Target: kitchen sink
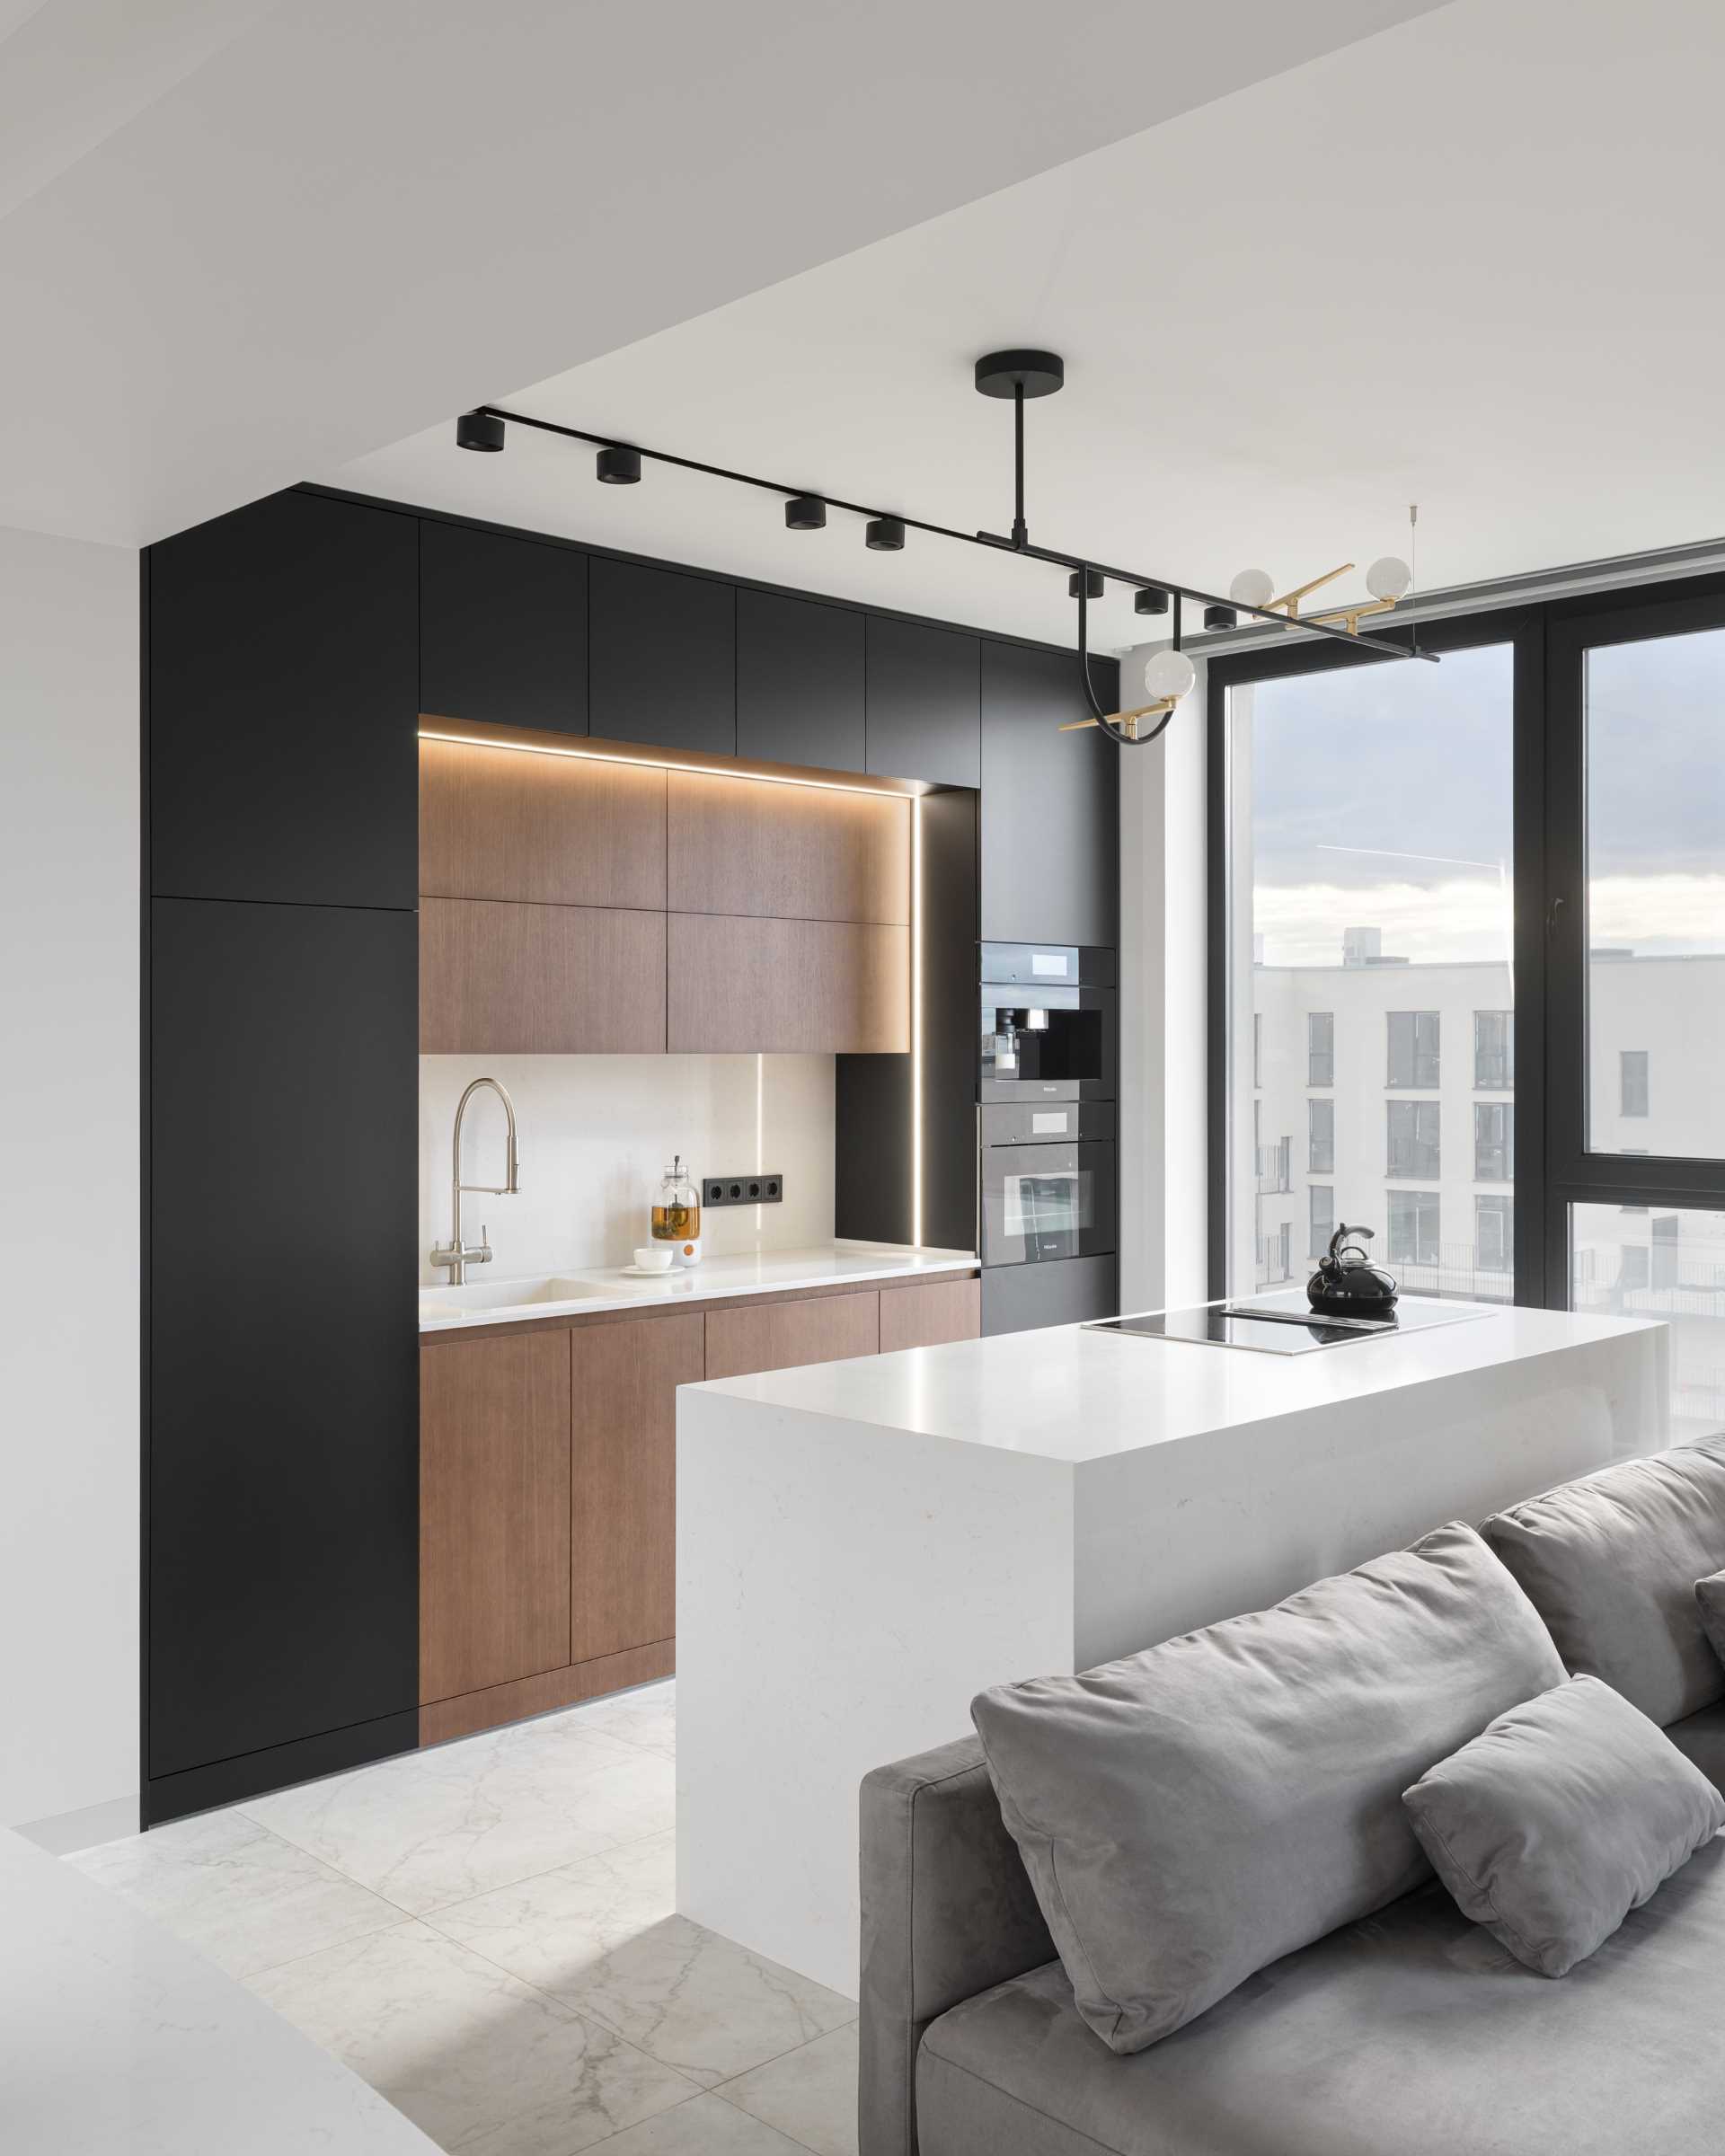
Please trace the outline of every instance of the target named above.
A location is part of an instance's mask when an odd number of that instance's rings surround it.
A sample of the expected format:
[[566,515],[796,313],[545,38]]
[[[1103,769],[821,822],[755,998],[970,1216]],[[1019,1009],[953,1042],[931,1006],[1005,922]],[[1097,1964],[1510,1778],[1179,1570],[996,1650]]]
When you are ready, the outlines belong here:
[[571,1276],[471,1281],[462,1286],[440,1286],[421,1291],[421,1315],[463,1314],[473,1312],[523,1309],[544,1305],[557,1305],[594,1298],[616,1299],[616,1289]]

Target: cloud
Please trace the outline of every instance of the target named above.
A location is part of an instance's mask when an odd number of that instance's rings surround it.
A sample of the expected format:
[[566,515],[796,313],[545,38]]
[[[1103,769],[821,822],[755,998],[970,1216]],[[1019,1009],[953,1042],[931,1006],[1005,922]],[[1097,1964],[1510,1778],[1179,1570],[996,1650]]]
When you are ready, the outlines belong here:
[[[1431,884],[1315,882],[1259,886],[1253,893],[1253,931],[1263,938],[1265,964],[1339,966],[1344,928],[1369,925],[1382,930],[1384,952],[1419,963],[1509,961],[1512,958],[1510,906],[1506,888],[1496,879],[1473,876]],[[1590,944],[1628,946],[1645,955],[1725,951],[1725,874],[1677,873],[1643,876],[1618,874],[1597,878],[1588,886]]]

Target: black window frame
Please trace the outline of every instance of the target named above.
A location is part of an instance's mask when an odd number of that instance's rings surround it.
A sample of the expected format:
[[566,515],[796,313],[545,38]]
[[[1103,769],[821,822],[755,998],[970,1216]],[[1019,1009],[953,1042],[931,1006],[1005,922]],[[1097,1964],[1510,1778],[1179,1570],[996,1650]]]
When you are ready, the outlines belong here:
[[[1584,665],[1588,647],[1725,628],[1725,573],[1613,587],[1526,605],[1483,608],[1420,625],[1420,648],[1439,654],[1503,642],[1513,646],[1514,1054],[1518,1109],[1514,1294],[1519,1303],[1563,1309],[1569,1303],[1570,1208],[1590,1204],[1725,1211],[1725,1159],[1588,1151],[1585,1007],[1587,966]],[[1291,637],[1240,652],[1207,652],[1209,1283],[1213,1296],[1226,1293],[1229,1162],[1227,1145],[1228,926],[1233,898],[1229,836],[1230,733],[1227,699],[1235,686],[1392,661]],[[1376,624],[1376,637],[1407,645],[1410,631]]]

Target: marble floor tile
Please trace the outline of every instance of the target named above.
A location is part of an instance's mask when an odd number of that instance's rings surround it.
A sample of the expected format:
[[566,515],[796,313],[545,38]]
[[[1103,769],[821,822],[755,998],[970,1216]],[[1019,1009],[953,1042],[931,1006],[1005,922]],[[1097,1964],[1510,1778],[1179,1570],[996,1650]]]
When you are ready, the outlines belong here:
[[410,1922],[329,1948],[250,1978],[250,1988],[315,2042],[338,2056],[454,2156],[571,2156],[693,2096],[692,2084],[615,2035],[531,1989],[420,1922]]
[[667,1830],[675,1818],[675,1770],[671,1760],[597,1733],[589,1736],[560,1717],[487,1733],[248,1802],[244,1811],[271,1830],[415,1915]]
[[716,2096],[703,2095],[625,2131],[604,2144],[604,2156],[809,2156],[805,2148],[765,2124],[721,2102]]
[[669,1681],[610,1700],[602,1700],[571,1710],[568,1719],[585,1733],[597,1733],[674,1758],[676,1741],[675,1684]]
[[836,2030],[726,2083],[717,2093],[820,2156],[857,2156],[858,2037],[854,2024]]
[[66,1860],[94,1880],[119,1893],[189,1946],[234,1975],[240,1977],[350,1939],[401,1924],[403,1912],[243,1814],[229,1810],[172,1823],[150,1833],[79,1852]]
[[435,1926],[515,1975],[623,2035],[659,2061],[708,2088],[853,2020],[853,2002],[674,1913],[674,1836],[665,1836],[611,1851],[437,1911]]

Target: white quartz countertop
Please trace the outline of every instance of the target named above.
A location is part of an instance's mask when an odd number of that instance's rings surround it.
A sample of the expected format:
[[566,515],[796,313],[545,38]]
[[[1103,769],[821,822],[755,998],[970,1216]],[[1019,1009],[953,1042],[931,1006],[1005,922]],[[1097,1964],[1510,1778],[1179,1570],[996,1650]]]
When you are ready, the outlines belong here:
[[1651,1329],[1650,1321],[1594,1318],[1538,1309],[1499,1306],[1479,1317],[1413,1333],[1373,1338],[1321,1352],[1286,1356],[1066,1326],[708,1383],[697,1388],[788,1409],[1066,1462],[1092,1461],[1384,1395],[1389,1415],[1396,1391],[1444,1379],[1473,1377],[1508,1365]]
[[16,1835],[0,1828],[0,2146],[21,2156],[433,2156],[434,2143],[375,2091],[232,1979],[181,1944],[118,1895]]
[[842,1241],[810,1248],[707,1258],[697,1267],[650,1278],[636,1278],[617,1269],[571,1268],[549,1277],[486,1278],[491,1268],[477,1268],[463,1287],[432,1286],[420,1291],[420,1333],[558,1316],[661,1308],[721,1298],[906,1280],[976,1268],[977,1254],[961,1250]]

